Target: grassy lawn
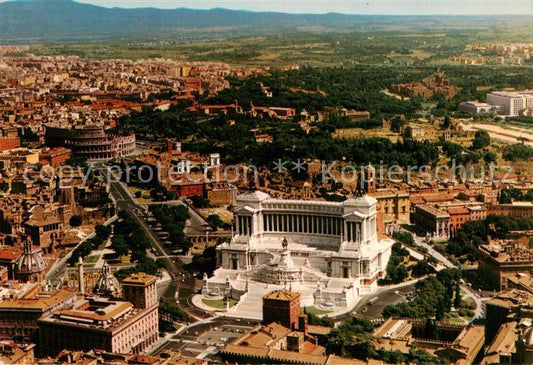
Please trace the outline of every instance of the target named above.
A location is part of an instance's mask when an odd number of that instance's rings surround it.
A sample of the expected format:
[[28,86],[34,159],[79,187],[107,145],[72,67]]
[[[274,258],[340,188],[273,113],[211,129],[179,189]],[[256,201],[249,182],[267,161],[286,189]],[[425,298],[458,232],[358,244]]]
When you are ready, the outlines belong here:
[[456,323],[465,323],[470,322],[473,318],[473,316],[466,315],[462,315],[457,312],[449,312],[451,313],[446,313],[442,321],[446,321]]
[[100,256],[98,255],[92,255],[85,258],[84,259],[84,263],[87,264],[93,264],[97,262]]
[[120,262],[123,264],[127,264],[131,262],[130,257],[130,255],[124,255],[126,256],[121,256],[120,258]]
[[147,203],[151,203],[152,201],[150,197],[150,192],[151,191],[132,186],[128,186],[128,188],[133,195],[135,196],[136,193],[139,192],[142,194],[140,198],[134,198],[138,201],[137,202],[142,204]]
[[458,323],[463,323],[466,321],[456,313],[445,313],[447,314],[443,317],[443,321],[447,322]]
[[302,314],[305,308],[306,313],[316,315],[320,315],[329,313],[332,311],[327,311],[319,309],[313,306],[309,306],[302,308]]
[[106,240],[100,244],[97,249],[98,250],[102,250],[106,248],[109,242],[107,241],[109,240]]
[[200,243],[195,243],[193,247],[190,250],[192,255],[202,254],[204,251],[206,247],[206,244],[202,242]]
[[473,317],[465,316],[467,317],[461,317],[465,322],[469,322],[473,320],[475,318]]
[[[225,308],[224,303],[225,302],[221,299],[212,300],[206,299],[205,298],[201,301],[206,305],[214,308],[223,309]],[[236,300],[230,299],[229,304],[229,306],[230,308],[234,306],[237,302]]]
[[193,255],[200,254],[202,254],[206,248],[213,246],[216,246],[216,242],[204,243],[206,242],[198,242],[200,243],[195,243],[193,247],[190,250]]
[[473,309],[471,310],[475,310],[477,307],[477,305],[474,299],[470,297],[464,297],[463,296],[462,301],[463,306]]
[[85,258],[84,259],[84,267],[88,268],[93,268],[100,257],[99,255],[92,255]]

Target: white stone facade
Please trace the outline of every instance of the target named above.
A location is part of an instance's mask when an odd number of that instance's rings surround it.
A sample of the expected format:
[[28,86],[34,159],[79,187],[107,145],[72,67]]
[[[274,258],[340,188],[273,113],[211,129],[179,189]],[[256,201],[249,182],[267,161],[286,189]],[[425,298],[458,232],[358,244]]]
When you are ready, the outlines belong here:
[[528,109],[533,109],[533,94],[531,91],[517,92],[511,92],[495,91],[487,94],[486,99],[487,103],[493,105],[498,106],[501,113],[508,116],[518,116],[521,111]]
[[204,295],[230,296],[237,300],[279,288],[289,288],[302,294],[302,305],[307,306],[316,305],[342,308],[354,305],[359,297],[377,289],[377,280],[384,275],[393,243],[391,239],[378,240],[376,217],[377,200],[367,195],[349,199],[341,203],[333,202],[273,199],[267,194],[258,191],[237,197],[235,215],[235,233],[231,241],[217,247],[218,268],[210,279],[205,278]]

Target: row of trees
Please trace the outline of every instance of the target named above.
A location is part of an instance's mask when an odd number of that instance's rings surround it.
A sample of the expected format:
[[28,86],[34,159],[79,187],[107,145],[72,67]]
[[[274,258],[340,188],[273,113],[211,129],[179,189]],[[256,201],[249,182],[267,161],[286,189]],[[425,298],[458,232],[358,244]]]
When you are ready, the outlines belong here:
[[181,205],[176,206],[162,205],[151,205],[150,210],[159,223],[162,225],[163,230],[169,233],[169,238],[171,241],[173,246],[180,248],[186,253],[192,245],[190,241],[186,237],[184,231],[187,219],[189,219],[188,207]]
[[416,243],[411,233],[404,231],[397,231],[393,233],[393,237],[398,241],[393,245],[391,255],[386,269],[387,275],[385,279],[379,279],[379,285],[385,285],[396,284],[402,282],[408,278],[410,272],[413,277],[419,277],[433,273],[435,271],[427,259],[420,260],[415,264],[409,267],[405,265],[406,260],[409,256],[409,251],[403,247],[401,243],[419,250],[424,251],[423,247],[419,247]]
[[[199,276],[203,276],[204,273],[211,277],[216,268],[216,246],[211,246],[206,248],[205,248],[202,254],[198,254],[193,256],[191,263],[184,266],[186,270],[199,274]],[[222,239],[216,244],[222,243]]]
[[434,268],[431,264],[436,264],[436,259],[429,255],[427,255],[427,249],[424,247],[418,245],[415,241],[412,233],[405,231],[397,231],[393,233],[393,237],[400,242],[415,249],[420,252],[424,253],[426,256],[426,258],[418,261],[416,264],[411,267],[411,275],[414,277],[419,277],[430,274],[435,272]]
[[383,285],[396,284],[404,281],[409,275],[409,271],[405,265],[405,260],[409,257],[409,253],[398,241],[393,245],[390,259],[386,268],[387,274],[386,279],[380,279],[378,284]]
[[177,329],[174,326],[174,322],[184,322],[189,319],[188,315],[182,310],[174,303],[168,303],[161,301],[158,308],[159,314],[159,330],[163,332],[169,331],[173,332]]
[[506,204],[510,203],[514,200],[519,201],[533,201],[533,189],[529,189],[526,193],[522,193],[522,191],[518,189],[514,188],[504,189],[500,191],[498,199],[500,204]]
[[167,188],[160,184],[156,184],[150,191],[150,196],[153,201],[159,202],[163,201],[167,201],[175,199],[176,195],[174,192],[168,190]]
[[151,247],[150,241],[140,226],[131,216],[126,210],[118,212],[119,220],[114,223],[114,233],[111,244],[111,248],[116,252],[114,253],[119,257],[130,254],[130,262],[135,265],[118,271],[114,275],[120,280],[133,273],[142,272],[153,275],[158,273],[160,266],[157,262],[147,256],[146,250]]
[[[123,128],[131,129],[140,135],[153,136],[157,139],[174,138],[184,141],[182,148],[200,153],[219,152],[230,162],[246,162],[265,167],[280,158],[296,159],[301,158],[315,158],[328,161],[344,159],[358,163],[379,163],[405,165],[420,165],[438,161],[438,150],[436,144],[410,140],[394,143],[384,138],[354,139],[336,139],[331,136],[337,127],[326,122],[319,124],[319,130],[312,131],[308,134],[290,122],[276,120],[247,118],[240,115],[225,117],[217,117],[207,123],[198,123],[197,118],[178,106],[164,112],[160,111],[146,110],[141,113],[133,113],[125,117],[122,121]],[[274,139],[273,143],[257,143],[252,130],[261,130],[272,135]],[[232,125],[227,123],[229,117],[237,122]]]
[[533,148],[527,145],[521,144],[516,144],[505,147],[502,156],[506,161],[530,161],[533,157]]
[[453,301],[455,291],[461,277],[460,271],[456,269],[446,269],[437,273],[437,275],[429,277],[417,283],[416,288],[417,294],[416,298],[409,302],[404,302],[392,305],[387,305],[383,311],[383,316],[388,317],[395,316],[413,318],[427,318],[435,315],[437,320],[441,320],[446,312],[450,311]]
[[211,207],[211,205],[209,199],[201,195],[195,195],[190,198],[193,207],[198,209]]
[[216,232],[219,228],[227,230],[231,228],[231,224],[225,222],[221,219],[219,215],[215,214],[210,214],[207,218],[206,220]]
[[412,233],[405,231],[395,231],[393,234],[393,238],[399,241],[400,242],[412,247],[416,247],[416,243],[413,237]]

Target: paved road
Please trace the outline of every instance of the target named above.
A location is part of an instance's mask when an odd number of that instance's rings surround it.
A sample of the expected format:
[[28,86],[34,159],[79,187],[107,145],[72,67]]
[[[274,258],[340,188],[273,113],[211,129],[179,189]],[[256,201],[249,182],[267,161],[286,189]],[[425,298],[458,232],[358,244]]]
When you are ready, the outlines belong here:
[[407,294],[415,290],[416,280],[413,282],[408,282],[396,285],[392,287],[379,287],[377,291],[362,298],[354,308],[353,310],[345,315],[334,318],[335,321],[343,320],[350,316],[354,316],[370,320],[381,320],[383,308],[387,305],[392,304],[396,304],[402,302],[407,301]]
[[142,209],[131,196],[126,188],[121,182],[112,181],[110,184],[110,190],[117,203],[118,209],[128,211],[132,217],[139,225],[151,242],[159,260],[163,261],[171,277],[171,280],[161,294],[161,298],[168,301],[177,302],[178,306],[190,316],[192,320],[196,320],[208,317],[206,313],[191,305],[189,298],[196,292],[197,282],[194,277],[183,269],[183,263],[178,259],[172,259],[172,254],[166,251],[161,241],[158,236],[146,223],[141,215]]
[[458,267],[451,262],[443,255],[432,247],[432,246],[425,242],[423,238],[415,235],[413,233],[413,237],[415,241],[418,245],[427,249],[429,254],[439,261],[439,262],[447,268],[456,268]]
[[152,356],[168,350],[180,350],[183,354],[195,357],[200,353],[208,354],[205,352],[215,353],[219,350],[210,351],[206,351],[206,341],[217,343],[221,345],[229,342],[233,338],[239,337],[260,322],[255,321],[243,320],[231,318],[217,317],[212,317],[194,323],[180,329],[177,334],[170,334],[165,337],[165,341],[154,347],[151,352]]
[[[117,202],[117,207],[121,210],[125,210],[129,212],[134,220],[137,222],[152,243],[155,250],[159,256],[166,256],[168,255],[163,248],[159,238],[145,222],[143,218],[140,215],[140,208],[131,197],[121,183],[117,182],[111,182],[110,184],[111,192],[116,200]],[[171,259],[163,258],[172,277],[174,277],[176,273],[181,271],[175,263]]]
[[475,301],[476,305],[475,313],[474,318],[479,318],[484,317],[485,313],[485,302],[491,299],[491,297],[485,297],[483,298],[478,295],[480,294],[468,286],[466,285],[461,285],[461,287],[467,294],[466,296],[471,298]]

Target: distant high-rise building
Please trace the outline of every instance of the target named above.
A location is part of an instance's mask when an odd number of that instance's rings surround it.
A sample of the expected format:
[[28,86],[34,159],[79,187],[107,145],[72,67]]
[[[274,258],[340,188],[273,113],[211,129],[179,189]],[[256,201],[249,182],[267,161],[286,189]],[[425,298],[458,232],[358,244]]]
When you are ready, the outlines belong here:
[[528,108],[533,109],[533,92],[513,92],[495,91],[487,94],[486,101],[489,104],[494,105],[498,107],[498,113],[509,116],[518,116],[520,112]]

